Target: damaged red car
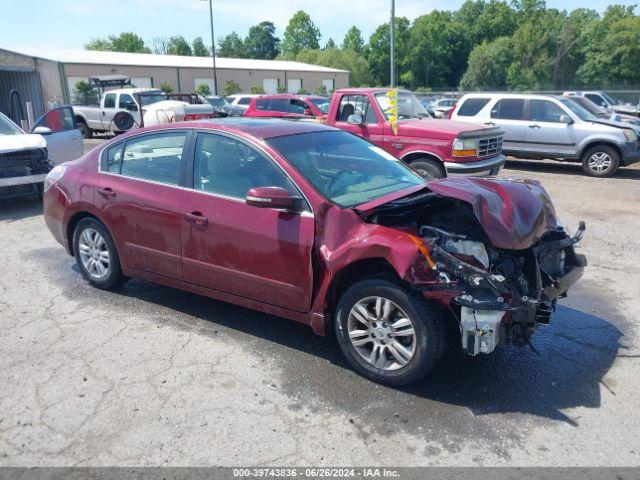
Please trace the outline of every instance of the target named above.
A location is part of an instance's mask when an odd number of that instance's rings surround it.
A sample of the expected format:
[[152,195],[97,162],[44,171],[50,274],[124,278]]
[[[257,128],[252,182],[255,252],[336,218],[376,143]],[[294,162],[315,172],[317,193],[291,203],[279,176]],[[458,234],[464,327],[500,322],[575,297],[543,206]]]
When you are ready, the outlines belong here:
[[317,124],[275,120],[229,119],[167,125],[139,130],[115,138],[77,160],[55,167],[46,178],[44,200],[46,223],[56,239],[76,258],[80,271],[95,288],[115,288],[130,276],[145,279],[308,324],[319,335],[335,334],[345,357],[358,372],[375,381],[398,386],[419,380],[435,366],[446,348],[461,347],[468,355],[489,354],[502,344],[526,345],[539,325],[549,323],[557,301],[583,273],[586,259],[574,250],[585,226],[571,237],[558,220],[546,191],[535,181],[505,179],[449,178],[428,182],[382,149],[348,132]]

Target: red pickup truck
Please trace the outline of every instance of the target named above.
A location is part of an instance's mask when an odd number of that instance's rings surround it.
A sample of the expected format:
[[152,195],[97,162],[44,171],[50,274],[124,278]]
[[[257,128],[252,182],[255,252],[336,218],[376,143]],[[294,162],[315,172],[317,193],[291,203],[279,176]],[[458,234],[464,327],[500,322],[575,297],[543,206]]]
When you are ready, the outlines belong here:
[[451,174],[494,175],[498,173],[504,164],[506,158],[502,153],[503,131],[495,127],[476,126],[466,123],[431,118],[419,101],[411,92],[399,90],[397,108],[398,112],[397,133],[393,132],[387,112],[390,107],[390,99],[387,95],[390,89],[378,88],[351,88],[334,91],[324,123],[351,132],[368,140],[410,165],[424,177],[441,178]]

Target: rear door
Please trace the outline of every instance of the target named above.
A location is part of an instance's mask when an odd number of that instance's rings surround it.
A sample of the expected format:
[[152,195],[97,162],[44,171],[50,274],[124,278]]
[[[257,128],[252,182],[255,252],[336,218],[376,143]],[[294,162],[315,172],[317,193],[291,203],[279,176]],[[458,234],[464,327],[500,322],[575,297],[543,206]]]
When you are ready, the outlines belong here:
[[527,147],[533,151],[551,154],[555,156],[570,155],[576,155],[575,147],[576,143],[574,125],[561,122],[561,117],[570,115],[559,106],[550,100],[537,99],[529,100],[527,116],[526,141]]
[[182,218],[180,210],[186,168],[183,161],[183,154],[190,133],[185,130],[169,130],[162,132],[134,136],[113,145],[102,153],[100,171],[95,186],[95,200],[101,212],[101,216],[115,239],[123,266],[182,280],[181,247],[180,231]]
[[311,303],[312,285],[311,253],[314,237],[314,218],[305,200],[300,212],[288,212],[267,208],[259,208],[247,205],[245,201],[248,190],[255,187],[274,186],[285,188],[298,198],[303,196],[275,162],[253,146],[230,136],[217,133],[198,133],[192,171],[188,176],[189,186],[185,191],[182,206],[184,216],[182,232],[182,255],[185,280],[198,285],[276,306],[303,312],[308,311]]
[[[76,128],[75,116],[72,107],[68,106],[54,109],[48,112],[36,121],[32,129],[32,133],[40,133],[46,140],[49,159],[55,165],[78,158],[83,155],[83,145],[81,132]],[[44,127],[51,132],[33,132],[37,127]]]
[[490,110],[490,119],[484,124],[498,126],[505,132],[503,142],[503,150],[506,152],[511,152],[515,153],[528,150],[526,142],[525,133],[526,128],[525,123],[525,100],[520,98],[502,98],[497,101]]

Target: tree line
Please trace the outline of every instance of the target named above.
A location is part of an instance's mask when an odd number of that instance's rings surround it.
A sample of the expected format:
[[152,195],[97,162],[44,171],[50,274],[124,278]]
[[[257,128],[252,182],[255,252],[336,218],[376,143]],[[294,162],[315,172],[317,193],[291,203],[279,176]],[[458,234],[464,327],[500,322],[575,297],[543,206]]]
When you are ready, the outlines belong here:
[[[547,8],[545,0],[467,0],[458,10],[434,10],[411,21],[404,17],[396,17],[396,70],[399,84],[412,90],[452,88],[466,89],[551,90],[566,87],[640,87],[640,16],[635,14],[635,6],[610,5],[602,15],[590,8],[579,8],[571,11]],[[266,21],[251,27],[244,38],[235,31],[216,40],[216,55],[222,57],[265,59],[285,59],[349,70],[351,86],[386,85],[390,84],[390,23],[380,24],[366,42],[358,26],[352,26],[338,45],[331,37],[321,46],[321,31],[306,12],[298,11],[291,18],[281,39],[277,37],[274,23]],[[166,38],[157,36],[147,45],[139,35],[128,32],[115,36],[93,40],[84,47],[91,50],[108,50],[147,53],[206,56],[212,53],[200,36],[190,43],[181,35]]]

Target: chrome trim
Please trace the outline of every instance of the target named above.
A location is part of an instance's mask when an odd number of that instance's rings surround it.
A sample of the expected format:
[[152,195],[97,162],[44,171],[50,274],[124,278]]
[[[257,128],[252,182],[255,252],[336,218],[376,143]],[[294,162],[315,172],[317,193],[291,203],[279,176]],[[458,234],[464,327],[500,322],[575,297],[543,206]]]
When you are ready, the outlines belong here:
[[487,160],[468,162],[462,162],[458,163],[452,162],[444,162],[444,165],[448,173],[451,168],[452,171],[463,172],[467,171],[471,172],[480,170],[485,169],[489,169],[504,165],[506,161],[506,156],[502,154]]
[[437,154],[429,151],[419,150],[413,150],[406,153],[406,154],[399,158],[400,160],[404,161],[405,158],[410,155],[417,153],[427,154],[436,158],[442,162],[445,163],[443,159]]

